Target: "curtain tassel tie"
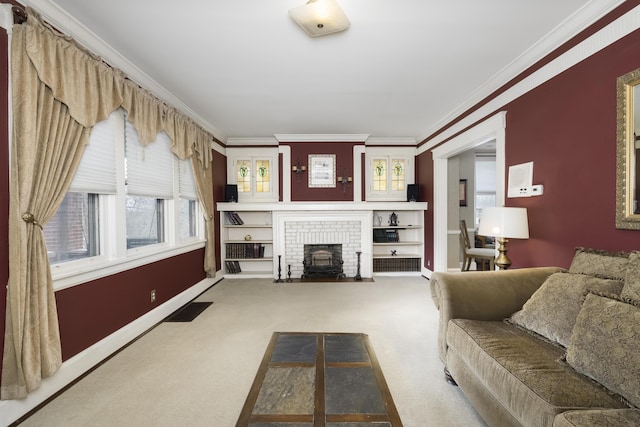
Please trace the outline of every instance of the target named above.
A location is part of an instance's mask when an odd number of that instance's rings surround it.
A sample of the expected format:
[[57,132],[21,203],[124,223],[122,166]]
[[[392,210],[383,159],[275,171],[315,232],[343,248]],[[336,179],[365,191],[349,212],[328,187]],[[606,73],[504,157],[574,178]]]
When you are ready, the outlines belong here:
[[38,222],[33,214],[29,212],[26,212],[21,215],[21,218],[27,223],[32,224],[39,227],[42,231],[43,228],[39,222]]

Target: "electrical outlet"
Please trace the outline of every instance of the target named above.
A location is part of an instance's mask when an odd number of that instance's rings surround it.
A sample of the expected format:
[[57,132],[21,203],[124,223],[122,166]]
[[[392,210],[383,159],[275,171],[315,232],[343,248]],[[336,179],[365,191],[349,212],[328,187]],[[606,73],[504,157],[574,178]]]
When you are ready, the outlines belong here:
[[155,290],[151,290],[150,299],[152,303],[156,301],[156,290],[154,289]]

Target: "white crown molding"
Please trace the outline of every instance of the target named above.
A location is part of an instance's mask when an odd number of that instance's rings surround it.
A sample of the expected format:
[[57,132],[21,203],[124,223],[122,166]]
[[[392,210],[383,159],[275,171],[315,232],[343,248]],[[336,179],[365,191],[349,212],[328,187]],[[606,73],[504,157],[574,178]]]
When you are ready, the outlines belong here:
[[369,134],[275,134],[274,136],[280,143],[285,142],[365,142],[369,139]]
[[229,137],[226,142],[227,147],[232,146],[277,146],[278,142],[276,138],[272,137]]
[[89,29],[50,0],[24,0],[24,4],[33,8],[49,23],[84,46],[93,53],[98,55],[106,62],[124,72],[130,79],[151,92],[157,97],[189,117],[220,140],[226,140],[226,135],[194,111],[177,97],[123,56],[116,50]]
[[4,3],[0,5],[0,26],[6,30],[8,34],[11,34],[14,21],[12,9],[12,5]]
[[419,142],[428,139],[436,132],[502,87],[506,81],[507,82],[518,76],[547,55],[591,25],[625,1],[623,0],[610,0],[606,1],[590,1],[575,13],[560,24],[539,41],[496,74],[484,84],[473,92],[455,108],[416,138]]
[[[556,76],[634,31],[640,28],[640,5],[630,11],[544,66],[496,97],[449,128],[429,140],[419,148],[422,152],[437,145],[470,126],[488,116],[492,113],[501,109],[510,102],[531,91]],[[431,135],[426,135],[418,140],[422,141]],[[461,114],[466,110],[462,109],[457,114]],[[464,108],[471,108],[473,105],[468,105]],[[435,132],[436,128],[430,131]]]
[[367,139],[366,144],[368,146],[374,146],[378,145],[383,146],[404,146],[408,145],[415,146],[417,142],[416,138],[412,137],[371,137]]

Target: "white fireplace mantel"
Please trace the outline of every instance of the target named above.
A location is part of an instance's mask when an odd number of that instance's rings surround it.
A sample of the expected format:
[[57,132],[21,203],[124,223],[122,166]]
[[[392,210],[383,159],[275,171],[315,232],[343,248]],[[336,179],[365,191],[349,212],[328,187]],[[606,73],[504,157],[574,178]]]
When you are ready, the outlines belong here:
[[405,211],[414,210],[427,210],[428,206],[427,202],[259,202],[239,203],[222,202],[217,203],[218,211],[339,211],[366,211],[389,210]]

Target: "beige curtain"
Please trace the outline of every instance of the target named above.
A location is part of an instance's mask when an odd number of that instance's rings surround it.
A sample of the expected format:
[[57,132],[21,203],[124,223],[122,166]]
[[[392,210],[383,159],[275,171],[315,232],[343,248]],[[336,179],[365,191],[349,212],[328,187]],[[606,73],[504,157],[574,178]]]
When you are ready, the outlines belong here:
[[74,41],[61,36],[41,22],[37,14],[27,7],[28,20],[25,24],[14,26],[12,44],[13,131],[12,139],[9,227],[9,278],[7,298],[5,340],[0,387],[0,399],[25,398],[29,392],[39,387],[42,379],[52,375],[61,366],[61,349],[57,313],[47,252],[42,228],[56,212],[68,189],[89,139],[91,127],[120,106],[126,108],[144,144],[154,141],[159,131],[166,130],[173,139],[172,151],[183,158],[193,156],[197,187],[207,217],[207,242],[205,269],[209,274],[215,271],[215,256],[213,235],[213,185],[211,177],[211,155],[209,143],[213,138],[184,116],[168,108],[149,93],[126,79],[120,71],[112,68],[77,45]]
[[9,256],[10,275],[8,287],[1,395],[2,399],[25,398],[28,392],[39,387],[41,380],[53,374],[61,364],[61,350],[57,314],[47,253],[42,227],[53,215],[62,201],[80,160],[89,135],[85,128],[71,117],[66,106],[54,98],[50,88],[41,82],[25,53],[25,35],[21,27],[13,32],[13,48],[12,53],[14,130],[11,163],[12,167],[9,224],[10,251]]
[[[172,151],[181,159],[191,158],[194,181],[203,212],[205,223],[205,250],[204,269],[209,277],[215,276],[216,269],[215,258],[215,206],[213,194],[212,161],[212,155],[210,146],[211,136],[201,130],[187,119],[173,110],[169,110],[166,114],[165,121],[165,130],[172,139]],[[176,144],[175,141],[188,141],[188,144]]]

